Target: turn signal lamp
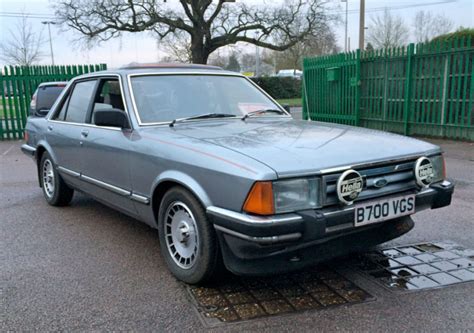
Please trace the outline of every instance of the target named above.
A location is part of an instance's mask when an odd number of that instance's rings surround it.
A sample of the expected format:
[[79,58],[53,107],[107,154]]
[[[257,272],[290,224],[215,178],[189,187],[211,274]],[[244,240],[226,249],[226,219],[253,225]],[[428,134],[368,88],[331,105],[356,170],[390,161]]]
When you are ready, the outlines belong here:
[[244,204],[243,210],[248,213],[258,214],[259,215],[270,215],[275,213],[274,204],[274,198],[273,193],[272,182],[262,181],[264,182],[256,182],[249,193],[246,200]]

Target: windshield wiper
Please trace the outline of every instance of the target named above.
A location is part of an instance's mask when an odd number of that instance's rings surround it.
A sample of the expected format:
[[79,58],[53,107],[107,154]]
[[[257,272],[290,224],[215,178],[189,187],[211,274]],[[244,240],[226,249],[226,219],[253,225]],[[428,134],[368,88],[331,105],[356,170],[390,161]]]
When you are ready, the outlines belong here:
[[199,119],[214,118],[237,117],[236,116],[235,114],[221,113],[206,113],[208,114],[204,114],[193,116],[183,118],[179,118],[175,119],[170,122],[169,126],[172,127],[177,123],[184,121],[191,120]]
[[285,114],[287,113],[279,109],[261,109],[263,110],[258,110],[249,112],[242,117],[241,120],[245,120],[250,117],[257,114],[266,113],[272,113]]

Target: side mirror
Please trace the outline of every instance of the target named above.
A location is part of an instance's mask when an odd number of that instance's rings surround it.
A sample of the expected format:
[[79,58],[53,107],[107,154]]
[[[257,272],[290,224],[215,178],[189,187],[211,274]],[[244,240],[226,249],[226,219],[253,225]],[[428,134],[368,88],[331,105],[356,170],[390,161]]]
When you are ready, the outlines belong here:
[[282,107],[289,113],[291,113],[290,106],[289,104],[283,104]]
[[123,128],[129,128],[129,123],[125,111],[119,109],[111,108],[106,109],[102,109],[94,110],[93,115],[93,120],[95,125],[100,126],[116,127]]

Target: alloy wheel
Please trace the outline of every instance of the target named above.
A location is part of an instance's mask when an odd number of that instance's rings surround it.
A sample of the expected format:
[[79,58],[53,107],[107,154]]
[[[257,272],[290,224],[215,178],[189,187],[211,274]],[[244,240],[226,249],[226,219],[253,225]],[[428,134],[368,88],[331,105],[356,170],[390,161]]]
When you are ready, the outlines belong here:
[[164,229],[167,248],[174,262],[180,267],[184,269],[190,269],[195,263],[198,255],[199,243],[199,235],[195,219],[191,211],[187,205],[180,201],[177,201],[170,204],[167,209],[165,215],[165,227]]
[[55,185],[55,178],[53,166],[52,162],[48,159],[47,158],[44,162],[42,170],[42,174],[43,186],[45,193],[46,194],[48,198],[50,198],[54,195]]

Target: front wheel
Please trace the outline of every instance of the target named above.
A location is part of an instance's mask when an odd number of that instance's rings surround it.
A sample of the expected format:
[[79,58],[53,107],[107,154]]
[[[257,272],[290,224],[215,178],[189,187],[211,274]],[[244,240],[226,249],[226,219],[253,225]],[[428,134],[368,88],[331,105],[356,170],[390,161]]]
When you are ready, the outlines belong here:
[[172,187],[164,196],[159,209],[158,222],[160,245],[161,251],[170,270],[178,279],[187,283],[194,284],[202,283],[211,279],[220,269],[220,254],[215,232],[207,217],[203,207],[194,196],[188,191],[181,187]]
[[66,185],[64,181],[57,171],[53,162],[49,154],[45,152],[42,157],[40,162],[40,166],[39,174],[41,185],[43,192],[45,198],[48,203],[53,206],[64,206],[69,204],[72,199],[74,192],[74,190],[70,188]]

